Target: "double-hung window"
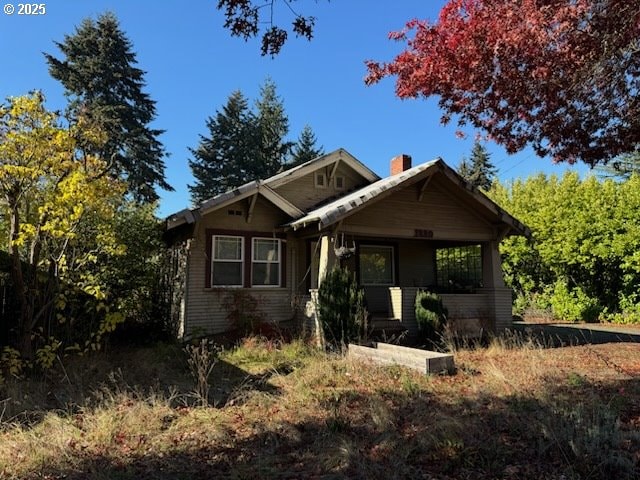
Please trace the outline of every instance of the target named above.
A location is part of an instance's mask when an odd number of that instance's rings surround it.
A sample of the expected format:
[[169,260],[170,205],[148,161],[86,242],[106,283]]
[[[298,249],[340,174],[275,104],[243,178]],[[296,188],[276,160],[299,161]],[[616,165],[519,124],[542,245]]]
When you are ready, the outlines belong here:
[[280,277],[281,273],[281,242],[279,239],[267,238],[252,238],[252,286],[280,286],[281,281]]
[[393,286],[395,282],[394,248],[391,246],[373,245],[361,245],[359,253],[360,277],[360,281],[362,285],[378,285]]
[[212,240],[212,259],[211,286],[239,287],[243,287],[244,243],[244,238],[240,236],[213,235]]

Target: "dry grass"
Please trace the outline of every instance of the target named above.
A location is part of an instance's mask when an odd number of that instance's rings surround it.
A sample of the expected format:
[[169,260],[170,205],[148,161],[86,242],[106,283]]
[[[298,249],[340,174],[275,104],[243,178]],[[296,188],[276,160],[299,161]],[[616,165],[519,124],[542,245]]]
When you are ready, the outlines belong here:
[[[0,439],[0,479],[47,479],[349,478],[585,479],[638,478],[640,457],[640,344],[613,344],[548,349],[529,341],[514,338],[492,343],[488,348],[460,349],[455,352],[458,373],[453,376],[426,376],[398,367],[377,367],[318,352],[297,341],[290,344],[249,339],[240,348],[224,352],[211,377],[213,406],[197,408],[191,400],[189,372],[179,350],[163,346],[154,349],[120,352],[87,360],[89,364],[66,365],[66,376],[59,371],[45,382],[20,382],[0,390],[0,400],[14,394],[27,395],[20,414],[15,396],[7,400]],[[61,396],[64,391],[70,402],[53,407],[45,402]],[[81,372],[93,371],[93,381]]]

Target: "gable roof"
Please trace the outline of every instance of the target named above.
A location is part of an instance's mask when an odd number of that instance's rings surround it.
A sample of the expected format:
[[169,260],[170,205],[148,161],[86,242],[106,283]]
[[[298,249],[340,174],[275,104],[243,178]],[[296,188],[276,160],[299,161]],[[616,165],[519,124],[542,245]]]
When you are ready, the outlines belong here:
[[205,201],[198,207],[194,209],[184,209],[166,218],[167,231],[184,224],[191,224],[198,220],[201,216],[229,205],[236,202],[255,195],[261,195],[292,218],[297,218],[301,216],[305,213],[287,200],[279,195],[268,186],[261,181],[253,181],[234,189],[215,196]]
[[[419,165],[395,175],[382,179],[344,149],[341,148],[332,152],[263,180],[256,180],[208,199],[193,209],[184,209],[166,218],[166,226],[168,230],[187,224],[193,224],[203,215],[254,195],[261,195],[294,220],[283,226],[295,230],[315,223],[320,230],[338,222],[343,219],[407,186],[423,181],[423,191],[426,187],[430,177],[436,173],[440,173],[465,195],[470,202],[474,203],[496,220],[507,226],[507,234],[517,234],[531,236],[531,230],[512,216],[463,178],[440,158]],[[303,211],[273,190],[280,186],[300,178],[321,168],[333,165],[335,169],[341,161],[345,163],[369,182],[369,184],[309,212]]]
[[[318,229],[325,228],[355,213],[368,205],[379,201],[400,189],[423,180],[427,181],[433,175],[438,172],[443,174],[474,201],[477,202],[499,220],[509,226],[509,232],[527,236],[531,235],[530,229],[513,217],[464,179],[446,164],[442,159],[439,158],[419,165],[395,175],[380,180],[320,207],[285,225],[295,230],[317,222]],[[428,184],[424,183],[423,188]]]
[[336,168],[338,163],[345,163],[369,182],[379,181],[380,177],[344,149],[341,148],[334,151],[292,168],[277,174],[263,181],[272,188],[276,188],[329,165],[335,164]]
[[326,166],[333,165],[336,169],[339,163],[345,163],[369,182],[375,182],[381,178],[344,149],[341,148],[332,152],[319,157],[263,180],[252,181],[206,200],[194,209],[184,209],[171,215],[166,218],[166,228],[169,230],[185,224],[191,224],[197,221],[201,216],[253,195],[260,194],[292,218],[304,217],[305,213],[278,193],[273,189],[304,176]]

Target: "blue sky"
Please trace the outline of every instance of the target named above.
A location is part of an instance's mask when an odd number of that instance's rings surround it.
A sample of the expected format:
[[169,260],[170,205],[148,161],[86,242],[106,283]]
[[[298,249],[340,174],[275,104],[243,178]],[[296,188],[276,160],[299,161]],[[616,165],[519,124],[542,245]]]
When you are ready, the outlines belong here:
[[[257,98],[259,86],[268,75],[275,81],[289,117],[291,139],[295,140],[305,123],[311,126],[327,152],[343,147],[382,176],[387,176],[390,158],[401,153],[411,154],[414,165],[440,156],[453,167],[470,152],[474,138],[473,131],[463,140],[455,136],[456,125],[442,126],[436,100],[399,100],[394,95],[394,82],[389,79],[370,87],[364,85],[365,59],[390,60],[403,46],[387,39],[388,32],[402,28],[406,21],[413,18],[435,19],[444,1],[402,0],[387,2],[364,0],[301,1],[296,4],[301,13],[318,17],[314,40],[291,39],[275,59],[260,57],[258,40],[244,41],[230,36],[222,26],[224,19],[215,8],[217,0],[165,0],[158,2],[135,0],[56,0],[45,2],[47,14],[40,16],[0,15],[0,63],[3,73],[0,77],[0,98],[24,94],[33,89],[44,91],[50,109],[64,109],[65,101],[61,85],[49,77],[42,51],[60,56],[54,44],[73,32],[84,17],[95,17],[108,9],[115,13],[137,53],[138,66],[146,71],[147,91],[157,103],[157,119],[154,126],[166,130],[161,139],[171,156],[165,160],[167,179],[176,192],[162,192],[159,213],[163,217],[190,205],[187,184],[193,182],[188,165],[189,148],[198,145],[198,135],[206,133],[205,120],[223,106],[232,90],[240,89],[251,101]],[[587,171],[585,166],[555,165],[529,151],[510,156],[498,145],[486,143],[503,181],[539,172],[560,173],[569,168]],[[291,21],[290,13],[276,10],[276,20]]]

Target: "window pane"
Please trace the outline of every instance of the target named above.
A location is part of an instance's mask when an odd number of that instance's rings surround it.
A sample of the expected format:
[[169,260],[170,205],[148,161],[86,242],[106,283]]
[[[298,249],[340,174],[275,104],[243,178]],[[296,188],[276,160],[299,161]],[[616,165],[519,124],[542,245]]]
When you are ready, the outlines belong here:
[[279,262],[278,253],[278,240],[262,239],[254,239],[253,257],[254,261]]
[[214,238],[214,260],[242,260],[242,237],[222,237],[218,236]]
[[242,262],[218,262],[214,261],[212,264],[213,268],[212,285],[217,286],[242,286]]
[[253,280],[253,285],[269,285],[278,286],[280,285],[279,272],[279,263],[254,263],[252,276]]
[[360,246],[360,275],[361,283],[371,285],[394,285],[393,264],[393,247]]
[[437,285],[447,291],[458,292],[470,291],[475,288],[482,286],[482,270],[481,245],[473,245],[467,246],[436,249],[436,269]]

